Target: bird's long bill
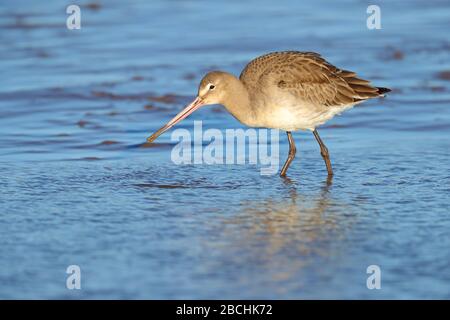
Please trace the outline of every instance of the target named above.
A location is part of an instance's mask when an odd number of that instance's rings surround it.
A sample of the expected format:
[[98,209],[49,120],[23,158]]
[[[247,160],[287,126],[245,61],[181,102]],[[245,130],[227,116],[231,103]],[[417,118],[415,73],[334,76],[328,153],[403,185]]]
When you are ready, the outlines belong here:
[[201,98],[197,97],[194,101],[187,106],[171,120],[165,125],[149,137],[148,136],[147,140],[150,144],[152,142],[163,133],[179,122],[187,117],[202,106],[204,105],[204,104]]

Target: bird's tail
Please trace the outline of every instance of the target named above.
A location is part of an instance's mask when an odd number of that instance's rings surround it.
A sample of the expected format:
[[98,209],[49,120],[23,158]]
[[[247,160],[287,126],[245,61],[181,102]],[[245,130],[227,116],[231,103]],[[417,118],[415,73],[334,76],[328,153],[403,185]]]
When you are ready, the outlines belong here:
[[379,94],[384,96],[387,93],[392,91],[391,89],[382,87],[377,87],[377,89]]

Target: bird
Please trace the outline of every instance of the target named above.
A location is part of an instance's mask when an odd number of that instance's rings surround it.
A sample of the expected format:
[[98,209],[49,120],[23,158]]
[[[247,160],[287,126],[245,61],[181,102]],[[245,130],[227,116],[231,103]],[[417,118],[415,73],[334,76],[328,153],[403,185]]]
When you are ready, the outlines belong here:
[[229,113],[244,125],[251,127],[278,129],[286,132],[289,145],[288,156],[280,172],[280,177],[286,177],[287,171],[296,154],[296,148],[292,133],[299,130],[311,131],[320,147],[320,152],[327,168],[328,178],[334,176],[328,149],[320,137],[317,128],[344,111],[369,99],[383,97],[392,90],[387,88],[372,86],[369,81],[361,78],[354,72],[338,68],[327,61],[319,54],[314,52],[290,51],[279,51],[262,55],[250,61],[243,70],[238,78],[233,74],[222,71],[210,71],[201,80],[198,88],[197,97],[171,120],[148,138],[146,142],[151,143],[159,136],[203,106],[216,104],[223,105]]

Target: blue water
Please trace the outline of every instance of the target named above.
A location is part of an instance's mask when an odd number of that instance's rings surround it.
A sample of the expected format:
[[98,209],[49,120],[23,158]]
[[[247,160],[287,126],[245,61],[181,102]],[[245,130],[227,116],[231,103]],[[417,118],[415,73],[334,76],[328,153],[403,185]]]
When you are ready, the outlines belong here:
[[[450,147],[450,42],[448,38],[450,7],[448,1],[380,1],[382,30],[367,30],[367,1],[126,1],[81,2],[82,30],[67,30],[65,10],[70,1],[48,1],[17,1],[0,4],[0,237],[0,298],[60,298],[64,299],[171,298],[358,298],[365,299],[450,298],[450,215],[449,211]],[[260,165],[174,165],[170,157],[174,143],[166,133],[150,148],[141,147],[147,136],[167,121],[195,96],[198,82],[207,70],[220,69],[238,74],[250,59],[267,52],[289,49],[320,52],[330,62],[394,90],[387,98],[368,102],[332,120],[318,130],[329,149],[336,176],[329,182],[316,142],[309,132],[294,133],[298,152],[289,172],[289,179],[260,175]],[[219,106],[202,109],[178,126],[193,131],[193,120],[203,120],[204,128],[243,128]],[[74,264],[81,267],[81,290],[66,289],[66,267]],[[366,267],[377,264],[381,270],[381,290],[368,290]],[[280,162],[287,156],[287,139],[281,133]]]

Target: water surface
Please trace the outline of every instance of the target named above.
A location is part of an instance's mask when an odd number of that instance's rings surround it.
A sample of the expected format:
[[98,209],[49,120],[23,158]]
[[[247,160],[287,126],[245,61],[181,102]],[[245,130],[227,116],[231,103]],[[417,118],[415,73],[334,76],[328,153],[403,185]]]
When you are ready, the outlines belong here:
[[[17,1],[0,5],[0,67],[2,71],[0,101],[0,298],[127,298],[366,298],[450,298],[450,220],[449,216],[450,140],[450,44],[448,37],[450,7],[446,1],[415,1],[381,2],[382,30],[366,29],[366,1],[321,2],[274,1],[135,1],[82,2],[82,30],[66,30],[65,1]],[[368,102],[330,121],[319,131],[329,149],[336,174],[330,183],[317,146],[311,133],[295,132],[298,152],[287,179],[260,175],[260,165],[176,165],[169,159],[174,143],[166,133],[149,149],[141,146],[148,134],[157,129],[195,96],[198,81],[207,70],[220,69],[238,74],[249,60],[266,52],[290,49],[319,52],[333,63],[394,90],[388,98]],[[196,113],[178,127],[193,130],[193,121],[202,119],[205,128],[243,128],[218,105]],[[66,290],[66,268],[73,263],[82,269],[82,290]],[[382,269],[382,290],[366,289],[366,267],[377,264]],[[284,161],[288,146],[284,135],[280,135],[280,161]]]

